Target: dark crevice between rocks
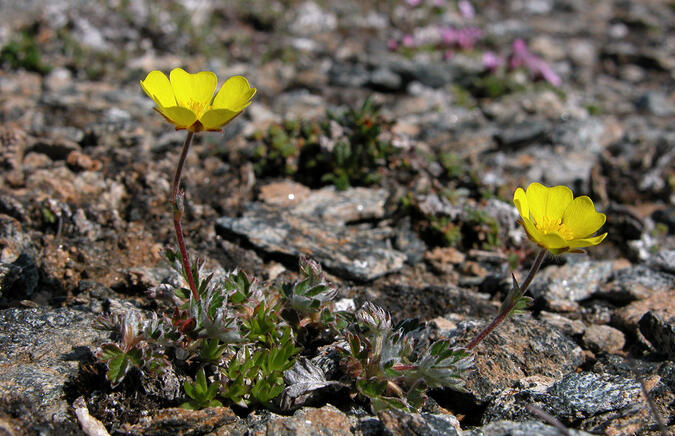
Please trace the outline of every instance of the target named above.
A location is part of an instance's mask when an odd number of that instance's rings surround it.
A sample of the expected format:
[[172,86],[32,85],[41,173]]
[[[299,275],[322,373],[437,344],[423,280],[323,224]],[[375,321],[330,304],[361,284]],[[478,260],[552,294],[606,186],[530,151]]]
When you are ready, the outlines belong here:
[[478,401],[475,396],[468,392],[461,392],[449,389],[436,389],[429,392],[430,397],[438,403],[438,405],[448,410],[456,416],[464,416],[461,422],[462,427],[466,428],[474,426],[480,426],[482,417],[487,409],[487,404],[483,404]]

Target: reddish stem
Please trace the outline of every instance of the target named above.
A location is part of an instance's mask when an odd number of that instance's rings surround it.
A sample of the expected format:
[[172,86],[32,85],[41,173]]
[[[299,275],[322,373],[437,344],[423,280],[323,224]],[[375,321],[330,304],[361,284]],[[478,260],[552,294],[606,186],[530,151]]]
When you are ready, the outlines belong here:
[[194,298],[198,301],[199,297],[190,266],[187,250],[180,221],[184,210],[183,199],[184,194],[179,188],[183,166],[195,132],[188,131],[184,144],[181,155],[178,162],[174,179],[170,203],[172,207],[174,224],[183,267],[189,286]]
[[491,323],[480,332],[466,347],[469,351],[474,348],[498,326],[502,323],[513,309],[520,298],[524,295],[547,254],[547,250],[542,248],[538,254],[526,278],[520,287],[520,293],[512,298],[510,303],[502,310],[500,312]]

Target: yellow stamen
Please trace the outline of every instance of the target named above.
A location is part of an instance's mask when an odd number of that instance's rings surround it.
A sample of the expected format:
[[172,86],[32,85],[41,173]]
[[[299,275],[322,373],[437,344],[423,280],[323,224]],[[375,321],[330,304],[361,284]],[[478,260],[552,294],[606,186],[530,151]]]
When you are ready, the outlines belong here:
[[553,219],[549,217],[543,217],[539,222],[535,222],[536,227],[543,233],[546,234],[556,233],[560,235],[563,239],[568,240],[573,239],[573,232],[562,223],[562,219]]
[[191,99],[187,100],[189,101],[184,102],[183,106],[192,111],[196,115],[199,120],[200,115],[201,116],[205,109],[207,105],[201,102]]

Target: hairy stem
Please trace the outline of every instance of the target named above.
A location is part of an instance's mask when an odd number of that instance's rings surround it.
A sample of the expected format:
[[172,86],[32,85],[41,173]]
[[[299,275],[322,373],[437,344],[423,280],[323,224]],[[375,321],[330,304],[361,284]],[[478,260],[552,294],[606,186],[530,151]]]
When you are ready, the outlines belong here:
[[170,202],[173,212],[173,218],[176,235],[181,256],[182,265],[186,276],[187,281],[194,298],[198,301],[199,297],[194,280],[180,221],[182,217],[184,209],[184,202],[183,204],[184,192],[179,188],[183,166],[195,132],[188,131],[183,147],[181,155],[178,162],[174,178],[172,192]]
[[486,327],[465,347],[469,350],[474,348],[498,326],[502,323],[513,309],[521,297],[525,294],[535,275],[541,266],[543,261],[547,254],[547,250],[542,248],[538,254],[526,278],[520,287],[520,292],[512,298],[508,305],[507,305],[500,311],[492,322]]

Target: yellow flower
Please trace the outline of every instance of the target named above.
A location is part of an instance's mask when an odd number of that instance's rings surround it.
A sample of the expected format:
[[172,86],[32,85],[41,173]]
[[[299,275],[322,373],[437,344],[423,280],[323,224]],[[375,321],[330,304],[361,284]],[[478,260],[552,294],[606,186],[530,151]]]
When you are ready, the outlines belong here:
[[158,106],[154,108],[170,122],[175,125],[177,130],[186,129],[196,132],[203,130],[218,131],[250,104],[251,99],[256,92],[256,88],[251,88],[247,79],[242,76],[233,76],[228,79],[214,97],[214,93],[217,85],[217,76],[212,72],[205,71],[191,74],[179,68],[175,68],[170,73],[169,79],[162,71],[152,71],[140,83],[144,91]]
[[560,254],[566,252],[581,252],[580,248],[598,245],[603,241],[607,233],[597,236],[590,236],[602,227],[606,219],[605,215],[597,212],[591,199],[587,195],[574,198],[571,190],[565,186],[546,187],[538,183],[531,183],[525,192],[521,187],[515,191],[513,201],[522,219],[520,222],[524,227],[530,240],[554,254]]

